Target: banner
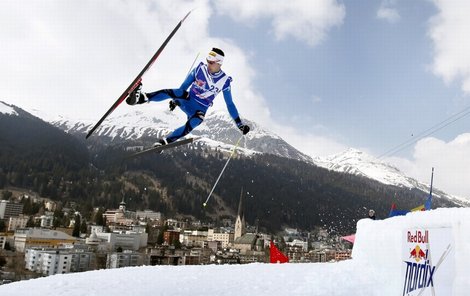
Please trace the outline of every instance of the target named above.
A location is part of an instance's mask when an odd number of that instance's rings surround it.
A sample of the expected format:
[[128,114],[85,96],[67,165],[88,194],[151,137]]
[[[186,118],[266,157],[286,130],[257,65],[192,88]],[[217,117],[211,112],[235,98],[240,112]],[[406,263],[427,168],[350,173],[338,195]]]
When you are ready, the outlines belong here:
[[452,228],[418,228],[416,229],[406,229],[403,233],[403,240],[402,257],[403,261],[402,274],[402,285],[403,296],[425,295],[442,296],[452,295],[452,286],[455,273],[454,244],[452,240]]

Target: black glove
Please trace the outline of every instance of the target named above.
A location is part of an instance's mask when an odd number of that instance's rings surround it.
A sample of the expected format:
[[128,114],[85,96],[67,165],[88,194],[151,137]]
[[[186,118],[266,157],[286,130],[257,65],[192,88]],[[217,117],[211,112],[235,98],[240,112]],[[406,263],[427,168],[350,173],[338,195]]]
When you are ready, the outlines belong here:
[[250,127],[248,125],[244,125],[242,124],[237,127],[241,130],[239,131],[242,131],[243,135],[245,135],[250,131]]
[[177,107],[175,106],[179,106],[178,102],[174,100],[171,100],[169,103],[169,110],[172,111]]

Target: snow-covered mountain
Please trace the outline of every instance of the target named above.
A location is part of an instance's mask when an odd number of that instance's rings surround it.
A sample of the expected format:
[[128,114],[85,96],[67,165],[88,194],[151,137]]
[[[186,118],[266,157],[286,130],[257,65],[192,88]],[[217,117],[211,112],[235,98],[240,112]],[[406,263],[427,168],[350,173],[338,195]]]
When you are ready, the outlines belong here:
[[[187,120],[183,112],[162,110],[161,106],[139,106],[127,112],[110,116],[95,132],[94,137],[114,142],[133,141],[140,141],[146,144],[154,143],[158,138],[163,137],[176,128],[184,124]],[[244,120],[251,127],[251,131],[240,141],[241,152],[250,154],[255,153],[268,153],[288,158],[311,162],[311,158],[297,150],[275,134],[265,129],[255,122]],[[210,111],[203,123],[191,133],[195,136],[201,137],[201,141],[207,145],[214,146],[224,149],[230,149],[240,138],[241,134],[226,111]],[[86,134],[96,122],[71,119],[62,117],[51,117],[37,110],[30,110],[31,113],[72,134]]]
[[[316,158],[313,162],[317,165],[334,171],[352,174],[375,180],[381,183],[410,189],[415,188],[425,192],[430,192],[430,184],[425,184],[405,175],[397,168],[359,150],[350,148],[342,153],[324,158]],[[433,188],[433,197],[449,199],[461,205],[469,205],[469,201],[464,198],[450,195],[434,187]]]
[[[311,163],[330,170],[352,174],[375,180],[384,184],[411,189],[415,188],[425,192],[429,192],[430,186],[405,175],[397,168],[363,152],[355,149],[349,149],[339,154],[322,158],[318,157],[314,159],[300,152],[278,136],[262,127],[255,122],[248,120],[244,120],[251,126],[252,131],[242,138],[240,152],[249,155],[255,153],[267,153]],[[128,111],[114,114],[104,121],[92,137],[111,142],[121,142],[140,141],[146,144],[152,143],[156,138],[163,137],[175,128],[185,123],[186,119],[182,112],[171,112],[159,106],[137,106]],[[210,111],[202,125],[191,133],[196,136],[202,137],[201,141],[210,146],[225,150],[230,150],[240,137],[240,133],[226,111]],[[38,110],[29,110],[30,113],[72,134],[79,134],[84,136],[96,122],[96,120],[79,120],[71,119],[60,116],[53,116]],[[433,196],[446,198],[463,205],[470,205],[467,199],[447,194],[437,188],[433,188]],[[0,113],[17,115],[17,108],[4,103],[0,102]]]

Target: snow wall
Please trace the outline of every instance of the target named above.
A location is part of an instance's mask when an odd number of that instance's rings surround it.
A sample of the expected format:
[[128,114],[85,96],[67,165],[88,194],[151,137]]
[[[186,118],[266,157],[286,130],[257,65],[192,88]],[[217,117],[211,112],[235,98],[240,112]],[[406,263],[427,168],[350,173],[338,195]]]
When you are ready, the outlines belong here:
[[[352,254],[353,260],[361,266],[359,271],[367,280],[375,281],[371,286],[382,291],[384,295],[459,295],[470,295],[470,208],[443,208],[424,212],[413,212],[406,215],[380,220],[363,219],[358,222],[356,236]],[[380,291],[369,291],[375,293]]]

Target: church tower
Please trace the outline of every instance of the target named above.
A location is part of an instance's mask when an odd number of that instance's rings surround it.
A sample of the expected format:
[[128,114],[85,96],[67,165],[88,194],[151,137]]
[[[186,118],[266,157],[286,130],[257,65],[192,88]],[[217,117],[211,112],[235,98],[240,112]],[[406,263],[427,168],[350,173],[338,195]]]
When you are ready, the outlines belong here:
[[124,196],[120,204],[119,205],[119,210],[121,210],[124,214],[126,211],[126,204],[124,200]]
[[235,229],[234,240],[235,240],[240,237],[241,237],[246,233],[246,229],[244,213],[244,202],[243,189],[242,187],[240,198],[238,210],[238,213],[235,224]]

